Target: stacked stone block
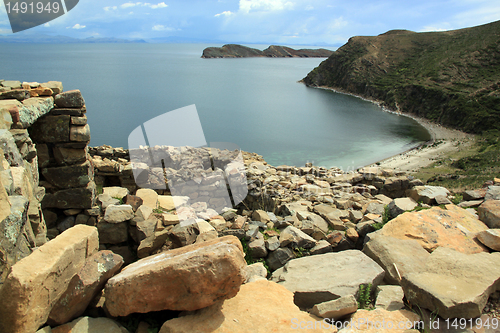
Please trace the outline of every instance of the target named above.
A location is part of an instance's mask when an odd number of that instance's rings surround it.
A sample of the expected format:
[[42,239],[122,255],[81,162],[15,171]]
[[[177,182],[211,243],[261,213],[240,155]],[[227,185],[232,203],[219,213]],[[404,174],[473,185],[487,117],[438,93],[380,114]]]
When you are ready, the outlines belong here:
[[87,146],[90,140],[90,130],[87,122],[85,101],[78,89],[54,94],[54,106],[48,113],[37,120],[29,130],[31,138],[36,144],[39,158],[40,184],[46,188],[46,193],[42,203],[42,207],[47,220],[50,238],[78,223],[88,223],[90,218],[88,211],[95,205],[94,167],[89,158]]
[[39,186],[38,160],[36,148],[28,133],[27,128],[33,124],[39,117],[49,112],[53,107],[52,90],[39,84],[31,83],[22,84],[18,81],[0,81],[0,242],[0,284],[3,282],[11,266],[31,253],[34,248],[44,244],[47,240],[47,231],[40,203],[44,195],[44,188]]

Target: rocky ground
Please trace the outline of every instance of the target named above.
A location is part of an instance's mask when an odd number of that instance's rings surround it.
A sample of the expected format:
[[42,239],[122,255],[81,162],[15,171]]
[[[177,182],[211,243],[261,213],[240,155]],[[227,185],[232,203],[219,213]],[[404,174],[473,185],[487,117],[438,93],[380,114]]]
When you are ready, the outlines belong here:
[[[101,188],[97,206],[87,211],[70,211],[66,220],[46,221],[51,240],[14,265],[0,292],[0,299],[10,299],[9,305],[0,308],[0,331],[5,332],[138,332],[291,332],[301,329],[314,332],[408,332],[419,328],[418,320],[427,321],[430,332],[498,332],[492,322],[498,319],[500,280],[500,179],[494,179],[483,188],[464,192],[460,200],[443,187],[427,186],[407,173],[379,167],[371,167],[348,173],[309,165],[304,167],[270,166],[257,154],[243,153],[249,195],[236,208],[220,207],[221,200],[209,196],[226,189],[226,183],[216,176],[220,170],[203,164],[204,150],[166,151],[175,165],[198,165],[188,173],[172,172],[177,182],[187,182],[179,195],[172,196],[169,188],[160,190],[134,188],[131,164],[125,150],[106,147],[89,149],[96,171],[95,181]],[[156,184],[162,177],[152,166],[142,165],[143,170],[149,170],[148,181]],[[351,322],[351,327],[341,327],[339,320]],[[386,327],[400,322],[406,323],[404,327]],[[138,320],[137,312],[151,315]],[[485,327],[470,327],[481,322]]]

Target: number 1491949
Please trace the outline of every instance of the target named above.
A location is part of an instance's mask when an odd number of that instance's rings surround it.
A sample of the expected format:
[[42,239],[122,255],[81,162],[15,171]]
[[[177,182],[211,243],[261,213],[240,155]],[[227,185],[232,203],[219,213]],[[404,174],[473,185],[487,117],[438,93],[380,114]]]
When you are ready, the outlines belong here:
[[58,2],[49,2],[45,4],[42,2],[19,2],[5,2],[6,9],[8,14],[15,13],[23,13],[21,14],[29,13],[33,14],[36,13],[40,14],[44,13],[58,13],[60,9],[60,6]]

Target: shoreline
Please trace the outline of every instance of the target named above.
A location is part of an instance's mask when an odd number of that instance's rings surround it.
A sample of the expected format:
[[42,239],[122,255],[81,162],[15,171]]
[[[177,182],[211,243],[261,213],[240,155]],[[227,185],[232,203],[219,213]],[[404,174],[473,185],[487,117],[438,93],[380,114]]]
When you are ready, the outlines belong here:
[[430,165],[440,158],[442,158],[448,154],[459,150],[458,144],[470,144],[475,136],[455,129],[448,128],[424,118],[411,114],[407,114],[400,111],[391,110],[383,106],[381,101],[364,97],[337,89],[323,86],[312,87],[327,90],[338,93],[352,96],[376,104],[382,111],[394,114],[400,116],[404,116],[412,119],[418,123],[427,130],[431,138],[430,140],[419,144],[398,154],[390,156],[362,167],[367,167],[378,166],[382,168],[389,168],[397,171],[412,172],[416,172],[420,169]]

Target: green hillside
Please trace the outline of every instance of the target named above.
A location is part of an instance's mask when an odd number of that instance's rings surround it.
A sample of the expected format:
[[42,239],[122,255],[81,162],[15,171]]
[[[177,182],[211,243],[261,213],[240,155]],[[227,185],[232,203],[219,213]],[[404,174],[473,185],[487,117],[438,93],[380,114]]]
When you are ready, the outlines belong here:
[[396,30],[372,37],[354,37],[311,72],[303,80],[308,86],[325,86],[379,100],[391,109],[415,114],[443,124],[474,133],[481,133],[487,130],[500,129],[500,21],[476,27],[444,32],[417,33],[404,30]]

